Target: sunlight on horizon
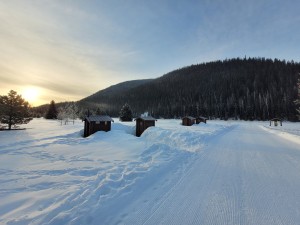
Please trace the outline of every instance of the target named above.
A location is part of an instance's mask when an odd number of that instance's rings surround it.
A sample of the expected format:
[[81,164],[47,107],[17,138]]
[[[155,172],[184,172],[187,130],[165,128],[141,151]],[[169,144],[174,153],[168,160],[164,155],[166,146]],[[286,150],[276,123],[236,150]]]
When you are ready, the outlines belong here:
[[38,88],[34,87],[27,87],[23,89],[21,93],[22,97],[27,101],[28,101],[30,105],[34,106],[38,105],[41,99],[40,98],[40,90]]

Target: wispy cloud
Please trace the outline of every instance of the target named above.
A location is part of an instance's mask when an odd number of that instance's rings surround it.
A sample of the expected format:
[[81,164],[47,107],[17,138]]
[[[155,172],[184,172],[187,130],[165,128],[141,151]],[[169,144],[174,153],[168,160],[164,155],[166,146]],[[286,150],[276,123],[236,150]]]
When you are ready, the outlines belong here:
[[[104,44],[96,45],[94,37],[88,40],[88,34],[84,34],[80,37],[82,29],[75,23],[68,22],[73,28],[67,27],[64,21],[59,22],[60,16],[62,20],[68,17],[68,20],[78,20],[83,23],[87,20],[94,20],[96,17],[83,12],[78,9],[65,8],[56,4],[51,8],[34,5],[30,7],[25,5],[29,4],[21,1],[0,4],[1,12],[0,18],[5,22],[0,24],[1,36],[0,46],[2,51],[0,58],[0,78],[1,80],[0,89],[11,89],[9,87],[14,87],[26,84],[37,85],[47,90],[60,93],[61,98],[72,100],[83,97],[109,85],[114,79],[106,79],[110,76],[116,76],[119,70],[113,68],[116,64],[121,63],[129,57],[134,57],[135,52],[125,51],[113,48]],[[53,17],[51,10],[58,10],[58,18]]]
[[234,0],[224,1],[218,0],[214,1],[202,0],[188,2],[167,0],[157,1],[141,1],[129,0],[121,3],[115,0],[107,1],[69,1],[49,0],[33,1],[12,0],[0,2],[0,46],[1,50],[0,59],[0,94],[5,94],[10,89],[18,89],[25,85],[41,87],[50,102],[54,97],[56,101],[65,100],[77,100],[108,86],[122,81],[143,78],[156,77],[177,68],[200,62],[234,57],[255,56],[300,60],[299,54],[300,48],[298,42],[300,38],[299,24],[300,20],[300,15],[297,10],[300,6],[299,2],[295,0],[288,0],[283,2],[278,0],[258,0],[250,1]]

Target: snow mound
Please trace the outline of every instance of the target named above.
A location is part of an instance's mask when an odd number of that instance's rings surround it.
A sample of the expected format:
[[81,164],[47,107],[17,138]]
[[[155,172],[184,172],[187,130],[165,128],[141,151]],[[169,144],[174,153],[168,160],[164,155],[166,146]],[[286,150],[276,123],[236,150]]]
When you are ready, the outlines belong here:
[[142,134],[142,138],[143,138],[149,143],[159,143],[164,144],[171,147],[170,148],[184,151],[195,152],[200,151],[205,144],[207,139],[214,137],[216,135],[220,135],[224,131],[232,127],[229,125],[203,124],[199,125],[194,125],[190,127],[178,126],[175,130],[170,128],[165,129],[160,127],[150,127]]

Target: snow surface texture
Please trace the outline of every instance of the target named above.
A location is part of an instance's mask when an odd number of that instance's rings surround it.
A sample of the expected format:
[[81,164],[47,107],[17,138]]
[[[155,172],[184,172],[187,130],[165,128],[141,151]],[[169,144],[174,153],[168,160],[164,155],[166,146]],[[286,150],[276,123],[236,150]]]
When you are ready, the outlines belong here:
[[73,125],[60,126],[59,122],[40,119],[35,119],[27,125],[28,129],[24,131],[0,132],[0,224],[148,224],[286,224],[300,224],[300,123],[284,123],[282,127],[269,127],[267,122],[238,122],[210,121],[206,124],[195,125],[188,127],[181,126],[179,120],[158,120],[155,127],[148,128],[140,138],[134,136],[134,123],[122,123],[115,121],[110,132],[99,132],[87,138],[81,138],[83,123],[78,121]]

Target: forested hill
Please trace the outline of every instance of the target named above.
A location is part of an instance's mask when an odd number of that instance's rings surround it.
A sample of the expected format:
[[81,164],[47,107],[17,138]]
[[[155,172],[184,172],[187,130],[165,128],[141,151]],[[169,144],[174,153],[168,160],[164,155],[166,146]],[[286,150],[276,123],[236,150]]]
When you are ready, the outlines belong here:
[[146,79],[142,80],[137,80],[127,81],[114,85],[111,86],[103,90],[101,90],[90,96],[80,101],[95,102],[96,102],[103,98],[110,97],[117,97],[123,94],[123,92],[125,92],[131,89],[146,83],[151,81],[154,79]]
[[145,111],[151,112],[152,116],[170,118],[187,115],[195,116],[200,115],[209,117],[225,119],[230,118],[266,120],[275,117],[279,117],[291,120],[296,120],[296,109],[294,101],[297,97],[297,87],[296,89],[297,77],[300,72],[300,63],[290,62],[260,58],[246,58],[244,59],[234,59],[212,62],[189,66],[184,68],[173,71],[163,76],[153,80],[149,80],[143,83],[119,92],[120,93],[113,92],[101,91],[94,95],[80,101],[81,105],[90,107],[95,106],[99,107],[112,116],[117,116],[120,109],[125,102],[129,103],[136,116]]

